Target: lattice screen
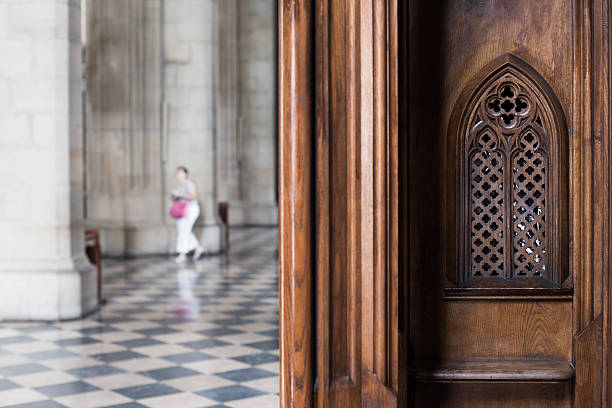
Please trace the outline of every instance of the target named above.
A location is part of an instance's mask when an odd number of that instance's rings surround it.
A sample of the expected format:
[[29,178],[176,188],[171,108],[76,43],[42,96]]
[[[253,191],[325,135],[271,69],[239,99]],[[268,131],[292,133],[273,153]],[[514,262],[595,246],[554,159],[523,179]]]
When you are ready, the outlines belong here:
[[471,187],[472,221],[471,226],[472,246],[471,250],[472,256],[472,273],[475,277],[488,275],[493,276],[504,275],[504,205],[503,182],[504,174],[502,153],[496,150],[498,145],[496,136],[486,131],[479,139],[477,143],[478,149],[474,152],[471,162]]
[[513,162],[513,246],[513,266],[515,274],[521,276],[529,275],[544,276],[546,269],[546,213],[545,208],[546,185],[545,181],[546,159],[542,153],[536,152],[539,145],[538,137],[529,131],[521,140],[519,144],[521,148],[515,156]]
[[472,277],[498,277],[505,278],[546,276],[547,255],[546,250],[547,194],[548,136],[542,122],[536,101],[527,86],[511,73],[507,73],[487,89],[478,104],[479,109],[470,133],[467,153],[469,184],[467,191],[470,222],[469,270]]

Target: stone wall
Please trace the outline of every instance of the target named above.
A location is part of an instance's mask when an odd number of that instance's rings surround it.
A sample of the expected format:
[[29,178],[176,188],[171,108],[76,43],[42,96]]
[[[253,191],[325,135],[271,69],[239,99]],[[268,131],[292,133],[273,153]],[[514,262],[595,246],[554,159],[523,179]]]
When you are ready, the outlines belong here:
[[[163,84],[164,100],[167,113],[165,145],[165,170],[166,184],[169,190],[176,186],[175,173],[177,166],[182,165],[188,167],[191,180],[196,184],[201,210],[198,225],[198,237],[207,254],[221,251],[222,237],[216,209],[215,162],[215,115],[214,95],[215,83],[214,70],[217,62],[215,56],[217,48],[217,8],[215,0],[175,0],[164,2],[163,17]],[[171,201],[165,201],[169,207]]]
[[208,253],[220,251],[223,241],[215,206],[219,200],[230,201],[232,224],[276,224],[276,67],[275,0],[114,0],[110,2],[87,0],[85,89],[83,93],[81,30],[81,0],[0,0],[0,117],[0,277],[0,319],[61,319],[78,317],[96,308],[95,271],[84,256],[83,226],[101,228],[104,253],[119,256],[174,252],[174,221],[167,216],[176,165],[187,165],[198,188],[202,212],[196,229]]
[[276,67],[276,2],[268,0],[241,0],[239,10],[239,56],[240,90],[239,115],[241,138],[241,196],[243,203],[243,222],[249,224],[277,225],[276,185],[276,128],[277,124],[276,109],[277,88],[276,83],[277,72]]
[[276,225],[278,216],[277,205],[277,151],[276,147],[277,123],[276,109],[277,89],[276,78],[277,74],[276,61],[277,34],[276,21],[276,2],[272,0],[219,0],[224,13],[221,17],[220,37],[224,39],[219,50],[220,65],[218,80],[221,86],[217,95],[220,125],[218,136],[219,155],[218,168],[219,199],[231,203],[230,222],[235,225]]
[[198,190],[202,212],[195,230],[208,253],[219,252],[223,241],[216,208],[218,201],[231,201],[230,220],[233,225],[257,224],[275,225],[277,217],[276,190],[276,83],[276,48],[275,0],[115,0],[111,2],[88,0],[87,17],[86,211],[88,227],[101,228],[104,253],[118,256],[173,252],[175,237],[174,221],[166,215],[171,203],[167,195],[175,186],[175,170],[178,165],[187,165]]
[[161,29],[161,0],[115,0],[111,3],[87,0],[87,24],[86,65],[87,69],[86,154],[87,217],[89,226],[101,229],[105,253],[113,255],[136,255],[144,253],[164,253],[168,251],[170,239],[164,216],[164,198],[161,194],[162,176],[161,159],[161,118],[160,111],[162,87],[160,28]]
[[44,319],[76,318],[94,309],[97,305],[94,270],[84,256],[82,201],[82,166],[80,0],[35,0],[24,2],[0,0],[0,53],[3,61],[0,68],[0,185],[0,319]]

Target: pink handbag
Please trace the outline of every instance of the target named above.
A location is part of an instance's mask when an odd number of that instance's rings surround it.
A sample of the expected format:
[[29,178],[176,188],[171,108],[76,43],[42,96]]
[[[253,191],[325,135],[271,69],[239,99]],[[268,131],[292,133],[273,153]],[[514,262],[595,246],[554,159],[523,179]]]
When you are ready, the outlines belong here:
[[187,208],[190,202],[186,201],[174,201],[169,213],[171,217],[176,218],[181,218],[186,217],[187,213]]

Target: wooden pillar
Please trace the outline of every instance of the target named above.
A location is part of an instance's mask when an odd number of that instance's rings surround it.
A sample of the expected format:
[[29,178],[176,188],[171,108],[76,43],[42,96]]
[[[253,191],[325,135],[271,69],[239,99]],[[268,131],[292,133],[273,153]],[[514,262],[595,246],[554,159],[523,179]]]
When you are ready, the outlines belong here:
[[280,73],[281,253],[281,399],[284,407],[396,407],[399,383],[398,304],[398,214],[397,5],[396,0],[320,0],[315,2],[283,1],[280,12],[280,39],[281,61]]
[[281,404],[284,408],[312,407],[313,386],[314,382],[313,373],[313,263],[314,257],[313,234],[314,211],[313,202],[313,89],[312,85],[313,65],[313,5],[310,0],[282,0],[279,7],[279,47],[280,51],[279,96],[281,111],[279,116],[280,192],[280,304]]

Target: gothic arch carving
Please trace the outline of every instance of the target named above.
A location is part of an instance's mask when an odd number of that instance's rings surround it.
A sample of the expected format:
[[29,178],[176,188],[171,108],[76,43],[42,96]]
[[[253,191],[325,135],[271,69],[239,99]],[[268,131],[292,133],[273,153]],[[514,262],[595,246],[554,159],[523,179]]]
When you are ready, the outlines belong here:
[[568,133],[564,112],[553,90],[536,70],[524,61],[511,54],[505,54],[488,63],[464,89],[455,105],[448,128],[447,158],[449,165],[446,200],[449,231],[448,237],[449,255],[446,265],[446,275],[451,286],[489,288],[561,288],[568,277]]

